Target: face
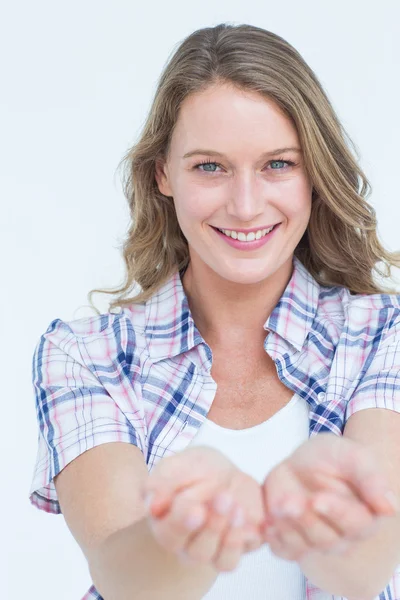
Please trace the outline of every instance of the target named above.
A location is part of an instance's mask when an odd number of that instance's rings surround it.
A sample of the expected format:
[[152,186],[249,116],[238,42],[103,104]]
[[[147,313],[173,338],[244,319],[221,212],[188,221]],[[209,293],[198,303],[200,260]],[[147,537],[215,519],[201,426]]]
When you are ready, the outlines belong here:
[[[190,269],[205,272],[210,269],[224,279],[238,283],[258,283],[292,264],[293,252],[307,228],[311,210],[312,185],[305,171],[297,131],[290,119],[280,111],[276,104],[256,93],[240,91],[230,86],[220,85],[186,98],[182,105],[172,138],[167,161],[156,168],[156,180],[161,193],[172,198],[180,227],[189,245]],[[268,235],[265,230],[272,225],[277,225]],[[293,150],[278,151],[285,147]]]

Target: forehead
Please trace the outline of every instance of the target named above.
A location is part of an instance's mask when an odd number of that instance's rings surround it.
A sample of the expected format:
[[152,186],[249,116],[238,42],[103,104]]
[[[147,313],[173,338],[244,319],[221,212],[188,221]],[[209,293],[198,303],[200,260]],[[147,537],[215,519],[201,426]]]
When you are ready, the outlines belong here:
[[296,129],[292,121],[273,100],[253,91],[243,90],[227,85],[218,85],[201,92],[190,95],[182,102],[171,142],[171,149],[178,148],[182,155],[196,147],[214,148],[223,152],[244,147],[265,150],[282,146],[293,146],[299,143]]

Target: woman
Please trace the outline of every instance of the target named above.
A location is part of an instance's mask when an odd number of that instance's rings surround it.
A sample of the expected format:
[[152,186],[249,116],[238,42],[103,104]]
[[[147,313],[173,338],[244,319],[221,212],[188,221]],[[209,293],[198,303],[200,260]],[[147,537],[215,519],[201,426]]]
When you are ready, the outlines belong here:
[[[63,515],[87,559],[94,584],[84,598],[141,599],[283,599],[380,598],[400,599],[400,516],[396,504],[400,497],[400,479],[394,465],[400,457],[400,294],[377,284],[372,277],[378,261],[385,263],[389,278],[391,265],[400,266],[400,254],[387,252],[377,239],[375,211],[366,201],[369,184],[346,144],[346,135],[315,75],[293,47],[277,35],[252,25],[221,25],[196,31],[182,42],[164,70],[141,138],[125,157],[128,176],[124,183],[133,221],[123,248],[128,277],[121,288],[105,293],[120,294],[103,314],[70,322],[54,319],[37,344],[33,365],[39,424],[39,451],[30,500],[36,507]],[[141,287],[135,296],[127,297],[136,283]]]

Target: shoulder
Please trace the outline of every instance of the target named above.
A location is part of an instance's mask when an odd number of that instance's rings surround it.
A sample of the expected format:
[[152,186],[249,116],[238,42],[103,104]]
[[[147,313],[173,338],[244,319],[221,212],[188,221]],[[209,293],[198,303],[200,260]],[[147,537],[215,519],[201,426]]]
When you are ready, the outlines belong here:
[[349,339],[358,340],[360,345],[368,345],[375,351],[381,350],[389,343],[393,340],[399,340],[400,330],[400,294],[390,294],[380,293],[368,295],[350,295],[347,291],[348,295],[346,306],[345,334]]
[[108,313],[71,320],[64,320],[60,318],[53,319],[37,342],[34,354],[35,364],[50,363],[56,359],[60,360],[62,356],[69,357],[83,365],[89,366],[102,363],[115,357],[124,361],[129,354],[130,363],[139,360],[140,354],[147,348],[145,330],[145,310],[143,305],[131,305],[127,308],[123,308],[119,313]]
[[337,286],[335,287],[321,287],[316,318],[316,322],[322,322],[337,329],[337,333],[344,343],[363,343],[368,345],[375,346],[383,339],[393,335],[398,336],[400,329],[400,294],[388,294],[384,293],[370,294],[353,294],[345,287]]
[[72,335],[81,340],[95,336],[106,335],[113,331],[117,331],[123,329],[131,329],[136,333],[144,335],[145,325],[145,310],[144,305],[138,304],[123,308],[117,313],[106,312],[99,315],[90,316],[72,320],[64,320],[60,318],[55,318],[48,327],[46,333],[50,334],[54,332],[61,336]]

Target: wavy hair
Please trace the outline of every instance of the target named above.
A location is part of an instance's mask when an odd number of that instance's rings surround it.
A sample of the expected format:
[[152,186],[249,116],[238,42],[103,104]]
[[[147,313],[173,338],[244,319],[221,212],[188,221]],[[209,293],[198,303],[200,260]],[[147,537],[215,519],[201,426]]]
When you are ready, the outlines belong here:
[[[316,280],[323,286],[345,286],[352,294],[400,293],[393,289],[385,289],[372,278],[376,272],[385,278],[392,278],[391,267],[400,267],[400,252],[387,251],[378,240],[376,212],[367,200],[372,188],[357,161],[359,157],[356,147],[340,122],[319,80],[296,49],[277,34],[249,24],[234,25],[224,23],[194,31],[180,43],[161,73],[152,104],[139,139],[126,153],[118,167],[123,166],[123,190],[129,206],[131,222],[121,249],[126,267],[125,281],[117,289],[94,289],[87,294],[91,307],[100,314],[91,301],[93,292],[118,295],[109,305],[109,311],[133,303],[144,302],[155,293],[174,272],[183,271],[189,262],[188,244],[179,226],[172,200],[160,193],[155,178],[156,161],[166,159],[182,102],[190,95],[219,84],[230,84],[241,90],[255,91],[276,103],[295,124],[304,156],[304,164],[313,184],[311,215],[307,228],[294,253]],[[140,287],[133,296],[128,297],[136,285]]]

